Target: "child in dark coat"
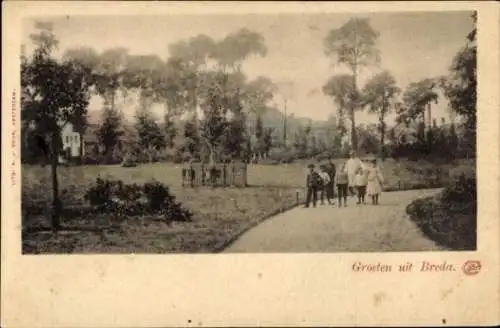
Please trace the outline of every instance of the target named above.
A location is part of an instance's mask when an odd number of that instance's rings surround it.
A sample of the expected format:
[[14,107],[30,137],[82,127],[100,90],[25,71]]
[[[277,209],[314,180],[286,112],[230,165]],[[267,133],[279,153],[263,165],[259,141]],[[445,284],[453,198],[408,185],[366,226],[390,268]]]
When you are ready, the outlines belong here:
[[308,208],[312,200],[313,206],[314,207],[316,207],[317,199],[317,193],[321,187],[322,183],[321,178],[318,172],[315,171],[315,166],[314,164],[310,164],[309,166],[308,164],[308,171],[306,179],[306,184],[307,192],[305,208]]
[[320,172],[319,174],[322,180],[322,187],[319,189],[321,190],[320,195],[321,204],[324,205],[324,199],[326,198],[327,202],[331,205],[332,204],[331,200],[332,196],[329,195],[329,190],[328,190],[330,183],[331,185],[330,177],[329,173],[328,173],[326,165],[321,165],[320,168]]
[[335,181],[336,169],[335,165],[331,159],[327,165],[327,171],[330,176],[330,182],[326,187],[326,189],[327,199],[331,200],[331,203],[334,204],[334,187]]

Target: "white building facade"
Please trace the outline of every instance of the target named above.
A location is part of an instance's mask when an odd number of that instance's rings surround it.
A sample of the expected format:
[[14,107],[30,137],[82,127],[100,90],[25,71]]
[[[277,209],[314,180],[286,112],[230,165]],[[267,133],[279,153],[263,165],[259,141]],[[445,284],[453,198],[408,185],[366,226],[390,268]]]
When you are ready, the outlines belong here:
[[63,127],[61,133],[62,143],[64,152],[71,157],[77,157],[84,156],[84,148],[82,148],[82,142],[80,133],[74,130],[74,125],[68,122]]

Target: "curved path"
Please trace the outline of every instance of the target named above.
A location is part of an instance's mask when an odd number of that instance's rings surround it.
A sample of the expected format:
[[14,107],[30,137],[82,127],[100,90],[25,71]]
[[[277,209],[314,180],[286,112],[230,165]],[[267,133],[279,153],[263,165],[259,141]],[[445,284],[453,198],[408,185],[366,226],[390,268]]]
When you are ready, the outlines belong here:
[[382,193],[379,206],[365,205],[356,205],[356,198],[348,198],[348,207],[339,208],[335,206],[319,205],[315,208],[296,208],[269,219],[244,234],[225,250],[226,253],[239,252],[248,252],[252,253],[267,252],[372,252],[395,251],[421,251],[442,250],[434,242],[426,238],[408,216],[405,211],[407,205],[414,199],[432,195],[440,190],[417,190]]

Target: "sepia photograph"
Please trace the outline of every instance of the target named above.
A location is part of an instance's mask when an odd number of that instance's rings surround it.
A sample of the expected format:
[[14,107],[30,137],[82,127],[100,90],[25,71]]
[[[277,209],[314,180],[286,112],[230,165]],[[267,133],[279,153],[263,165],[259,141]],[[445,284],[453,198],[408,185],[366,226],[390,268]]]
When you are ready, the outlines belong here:
[[21,51],[20,130],[22,234],[22,254],[225,253],[476,251],[477,201],[476,192],[476,12],[469,11],[409,12],[144,16],[76,15],[24,17],[22,27]]
[[2,4],[2,110],[1,327],[130,327],[428,326],[499,325],[500,321],[499,265],[499,125],[499,7],[494,2],[440,1],[424,2],[210,1],[8,1]]

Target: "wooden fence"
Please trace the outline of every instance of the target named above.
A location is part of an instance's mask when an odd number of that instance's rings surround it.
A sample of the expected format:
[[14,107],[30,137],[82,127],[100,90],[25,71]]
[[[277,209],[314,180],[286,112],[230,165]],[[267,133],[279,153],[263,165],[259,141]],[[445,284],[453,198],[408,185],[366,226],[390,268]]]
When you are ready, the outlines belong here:
[[185,165],[182,170],[182,187],[197,187],[201,186],[220,187],[227,187],[231,186],[236,187],[247,187],[247,164],[243,163],[234,163],[224,164],[220,163],[215,165],[196,163]]

